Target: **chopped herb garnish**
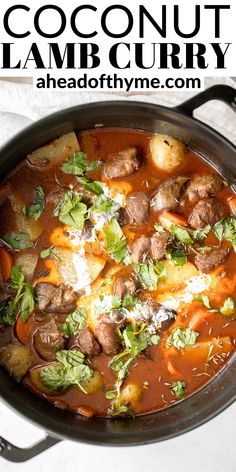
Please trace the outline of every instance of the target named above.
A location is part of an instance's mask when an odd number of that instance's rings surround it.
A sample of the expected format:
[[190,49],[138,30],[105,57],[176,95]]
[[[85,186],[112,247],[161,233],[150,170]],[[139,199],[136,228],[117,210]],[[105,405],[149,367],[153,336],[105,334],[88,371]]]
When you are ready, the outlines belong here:
[[[115,385],[115,389],[106,393],[106,398],[113,400],[111,409],[110,410],[110,414],[114,416],[121,413],[125,413],[129,411],[126,406],[121,404],[121,386],[128,373],[129,368],[136,356],[146,349],[150,345],[155,345],[159,343],[160,337],[157,335],[150,336],[146,329],[146,325],[142,324],[141,326],[128,325],[120,334],[124,347],[124,351],[115,356],[109,364],[109,367],[117,373],[117,377]],[[107,397],[107,393],[108,395],[110,398]]]
[[9,301],[4,301],[0,303],[0,325],[10,326],[15,324],[17,313],[17,312],[13,304],[13,302],[8,300]]
[[33,203],[28,207],[23,207],[23,213],[27,218],[31,218],[37,221],[42,214],[42,213],[45,207],[45,201],[43,188],[41,186],[37,186],[35,190],[35,197]]
[[139,281],[140,284],[143,289],[155,290],[157,289],[158,281],[161,280],[165,280],[167,277],[167,270],[165,266],[162,262],[158,261],[156,261],[152,263],[148,263],[134,264],[134,267],[138,275]]
[[236,305],[233,298],[231,297],[227,297],[223,305],[220,309],[220,313],[224,316],[228,317],[232,315],[236,310]]
[[217,238],[221,241],[225,239],[231,243],[235,252],[236,252],[236,218],[232,216],[223,219],[215,224],[213,227],[213,232]]
[[99,195],[103,194],[104,190],[103,189],[104,184],[102,182],[98,181],[90,181],[87,177],[83,176],[85,177],[78,177],[78,180],[83,186],[86,190],[98,196]]
[[178,399],[183,399],[185,395],[185,393],[186,383],[183,381],[179,381],[179,380],[177,381],[172,383],[171,388],[171,389]]
[[171,333],[171,334],[167,340],[167,344],[166,342],[167,347],[173,346],[177,349],[181,349],[187,346],[191,346],[195,344],[196,340],[199,335],[199,333],[190,328],[175,328]]
[[87,323],[86,310],[83,308],[79,309],[81,310],[77,310],[72,313],[68,315],[65,321],[61,326],[61,330],[65,335],[69,336],[76,335],[82,330],[86,327]]
[[94,213],[115,213],[120,210],[120,205],[116,202],[113,200],[109,199],[105,196],[104,195],[100,195],[96,197],[95,197],[93,201],[93,203],[89,210],[90,215]]
[[192,236],[194,240],[200,241],[204,240],[207,235],[208,235],[211,230],[211,226],[209,225],[208,225],[201,229],[195,229],[197,230],[193,231]]
[[22,320],[25,323],[34,310],[35,303],[34,300],[34,292],[33,288],[30,284],[25,282],[24,276],[19,266],[15,265],[11,271],[11,282],[10,284],[13,289],[17,291],[16,295],[12,303],[12,309],[16,311],[20,312]]
[[[68,350],[61,350],[56,353],[57,360],[58,362],[52,364],[44,368],[40,373],[40,378],[44,385],[48,388],[55,391],[60,391],[65,389],[72,385],[76,385],[85,393],[87,393],[83,387],[81,383],[91,378],[93,374],[93,370],[84,363],[85,356],[79,351]],[[57,365],[59,361],[60,365]]]
[[106,239],[106,243],[107,247],[106,250],[109,255],[118,263],[122,262],[125,264],[129,264],[131,261],[127,245],[126,239],[120,226],[116,219],[113,217],[107,225],[103,229]]
[[165,254],[167,259],[174,265],[177,266],[183,266],[187,261],[187,256],[183,250],[181,249],[167,249]]
[[82,196],[78,194],[68,191],[64,197],[64,201],[59,203],[54,210],[54,216],[58,216],[60,221],[67,225],[74,227],[80,230],[82,230],[84,226],[85,219],[85,215],[87,211],[87,205],[81,202]]
[[194,241],[187,230],[176,225],[172,224],[170,228],[170,230],[172,234],[177,241],[179,241],[184,244],[190,244]]
[[211,309],[211,308],[208,296],[203,294],[199,294],[195,296],[194,300],[197,301],[201,302],[203,305],[205,307],[209,309]]
[[60,262],[62,262],[62,259],[60,258],[58,248],[54,247],[55,246],[51,246],[49,247],[44,249],[40,251],[40,258],[43,259],[50,257]]
[[20,233],[10,232],[6,234],[5,234],[3,238],[2,239],[5,243],[13,249],[17,251],[19,251],[31,248],[34,246],[32,242],[29,241],[29,235],[25,233]]
[[163,226],[159,223],[155,223],[157,224],[154,224],[154,228],[155,228],[157,234],[160,235],[165,232],[165,230]]
[[88,162],[87,159],[87,155],[80,151],[79,152],[75,152],[71,159],[69,161],[62,164],[61,169],[64,173],[69,174],[78,175],[76,176],[81,176],[85,175],[88,171],[93,171],[97,169],[101,164],[101,161],[94,161]]

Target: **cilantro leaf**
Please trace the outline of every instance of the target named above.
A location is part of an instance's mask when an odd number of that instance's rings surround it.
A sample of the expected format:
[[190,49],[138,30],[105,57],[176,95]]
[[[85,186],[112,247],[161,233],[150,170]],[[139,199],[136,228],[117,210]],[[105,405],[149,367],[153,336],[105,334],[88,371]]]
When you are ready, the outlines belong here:
[[165,254],[167,259],[171,262],[172,265],[179,266],[183,266],[187,261],[187,256],[183,250],[181,249],[167,249]]
[[79,310],[77,310],[72,313],[68,315],[65,321],[61,326],[60,328],[63,333],[69,336],[73,335],[77,335],[79,332],[85,328],[87,324],[86,317],[86,310],[82,308]]
[[62,172],[66,173],[67,174],[71,174],[81,176],[83,176],[86,172],[96,170],[101,163],[101,161],[96,161],[88,162],[87,159],[87,155],[80,151],[79,152],[75,152],[71,159],[67,162],[63,163],[61,167]]
[[16,295],[12,303],[12,309],[20,312],[23,323],[25,323],[34,310],[35,305],[34,296],[34,292],[33,288],[30,284],[25,282],[25,279],[20,267],[16,265],[11,269],[11,284],[10,282],[11,287],[17,291]]
[[29,235],[25,233],[20,233],[10,232],[6,234],[5,234],[3,238],[2,239],[5,243],[13,249],[17,251],[28,249],[34,247],[33,243],[29,241]]
[[175,328],[171,333],[171,334],[167,340],[166,346],[168,347],[173,346],[178,350],[183,348],[187,346],[191,346],[195,344],[196,340],[199,335],[199,333],[190,328]]
[[183,381],[179,381],[179,380],[177,381],[172,383],[171,388],[174,393],[178,399],[183,399],[185,395],[185,393],[186,383]]
[[217,238],[221,241],[224,239],[228,241],[232,244],[234,250],[236,253],[236,218],[233,216],[222,219],[213,226],[213,232]]
[[119,211],[120,207],[119,203],[105,197],[107,196],[104,195],[98,195],[93,201],[93,203],[89,210],[90,214],[93,213],[115,213]]
[[130,264],[130,258],[128,249],[126,239],[120,226],[115,217],[113,217],[107,225],[102,229],[106,239],[107,253],[118,263]]
[[58,216],[59,220],[65,224],[76,228],[82,230],[84,226],[85,216],[87,210],[87,206],[81,202],[81,195],[68,191],[64,197],[64,201],[59,203],[54,210],[54,216]]
[[205,308],[211,309],[210,303],[209,301],[209,297],[207,295],[201,294],[199,294],[195,296],[194,300],[201,302]]
[[21,317],[24,324],[27,320],[29,316],[34,310],[35,303],[34,300],[34,292],[33,288],[30,284],[26,283],[25,282],[24,289],[24,290],[21,297],[21,302],[20,307]]
[[122,334],[125,344],[127,350],[129,350],[129,355],[133,358],[137,356],[137,355],[148,347],[149,343],[150,335],[146,332],[142,332],[142,330],[139,334],[135,333],[135,331],[132,325],[128,325],[124,330]]
[[196,240],[200,241],[204,240],[207,235],[208,235],[211,230],[211,226],[209,225],[208,225],[201,229],[197,229],[193,231],[192,236],[194,240]]
[[85,189],[94,194],[98,196],[99,195],[103,194],[104,190],[103,189],[103,183],[99,181],[91,181],[85,176],[83,177],[78,177],[77,180],[82,184]]
[[23,213],[27,218],[31,218],[35,220],[36,222],[42,214],[42,213],[45,207],[45,201],[43,188],[41,186],[37,186],[35,190],[35,198],[33,203],[28,207],[23,207]]
[[220,308],[220,312],[222,315],[227,317],[232,315],[236,310],[236,305],[234,299],[231,297],[227,297],[225,301],[224,302],[223,306]]
[[185,229],[176,225],[172,224],[170,228],[170,230],[172,234],[177,241],[179,241],[184,244],[190,244],[194,241],[193,240],[188,231]]
[[40,378],[44,385],[48,388],[55,391],[59,391],[67,389],[70,385],[77,385],[85,394],[86,392],[81,384],[81,383],[91,378],[93,374],[93,370],[83,363],[84,361],[84,356],[81,352],[77,351],[70,351],[62,350],[56,353],[57,360],[61,364],[54,363],[42,369],[40,373]]
[[134,267],[138,275],[139,280],[140,284],[143,289],[156,290],[157,288],[158,282],[160,279],[165,280],[167,277],[167,270],[163,263],[159,261],[156,261],[152,263],[146,263],[134,264]]
[[17,313],[12,301],[4,301],[0,303],[0,325],[2,324],[6,326],[11,326],[15,324]]
[[163,226],[159,223],[155,223],[157,224],[154,224],[154,229],[155,227],[156,232],[158,235],[158,236],[165,232],[165,230]]

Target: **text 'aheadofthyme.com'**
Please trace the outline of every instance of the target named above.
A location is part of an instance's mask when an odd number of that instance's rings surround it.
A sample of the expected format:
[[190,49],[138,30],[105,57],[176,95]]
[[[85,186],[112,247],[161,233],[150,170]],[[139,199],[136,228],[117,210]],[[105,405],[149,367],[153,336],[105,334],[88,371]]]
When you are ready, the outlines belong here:
[[36,2],[24,1],[17,5],[14,0],[2,0],[0,4],[1,39],[0,50],[0,76],[33,76],[34,89],[41,90],[51,89],[120,91],[175,90],[202,90],[205,76],[235,76],[235,27],[234,22],[236,4],[231,0],[227,2],[200,0],[196,3],[188,0],[159,2],[152,0],[143,0],[142,4],[120,0],[118,4],[112,4],[110,0],[91,1],[86,4],[73,0],[65,4],[65,0],[58,0],[49,4],[42,0]]

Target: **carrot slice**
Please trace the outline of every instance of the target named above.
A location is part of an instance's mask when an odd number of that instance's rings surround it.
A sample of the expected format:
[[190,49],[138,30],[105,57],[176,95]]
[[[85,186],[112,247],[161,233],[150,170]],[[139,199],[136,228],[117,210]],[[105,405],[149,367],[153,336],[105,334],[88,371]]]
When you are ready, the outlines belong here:
[[212,316],[212,313],[205,309],[200,309],[194,313],[189,322],[189,327],[192,329],[197,330],[207,319],[208,318]]
[[231,198],[230,198],[228,202],[229,204],[230,210],[233,211],[231,212],[235,214],[236,212],[236,196]]
[[170,230],[171,224],[183,227],[186,227],[188,224],[186,219],[182,216],[173,212],[169,211],[164,211],[160,216],[159,218],[160,222],[164,227],[166,230]]
[[86,418],[90,418],[95,415],[95,410],[91,407],[83,405],[82,405],[78,407],[76,411],[83,416],[88,417]]
[[15,329],[16,331],[16,335],[18,339],[22,344],[26,344],[30,339],[31,337],[31,321],[29,318],[24,324],[20,315],[17,320]]
[[0,263],[2,276],[3,282],[5,282],[10,278],[11,270],[11,269],[13,265],[13,260],[11,254],[4,248],[0,247]]

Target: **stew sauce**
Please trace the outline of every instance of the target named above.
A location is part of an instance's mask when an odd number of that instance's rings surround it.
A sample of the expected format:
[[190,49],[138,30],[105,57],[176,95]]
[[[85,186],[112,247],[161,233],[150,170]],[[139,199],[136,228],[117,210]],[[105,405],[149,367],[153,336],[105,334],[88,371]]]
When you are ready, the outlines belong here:
[[165,408],[197,391],[221,370],[235,350],[236,334],[236,219],[236,199],[229,185],[199,156],[178,140],[137,130],[100,128],[66,135],[32,153],[6,180],[0,188],[1,217],[0,222],[0,363],[18,381],[56,406],[89,416],[95,415],[104,417],[142,414]]

